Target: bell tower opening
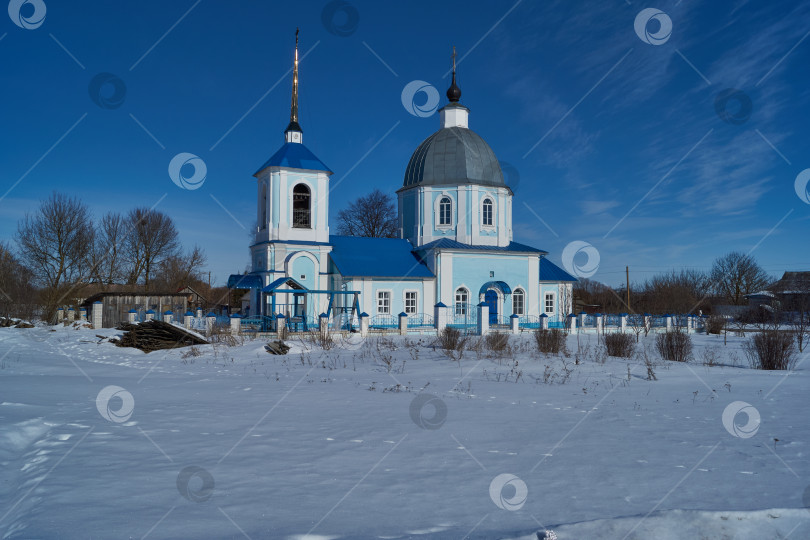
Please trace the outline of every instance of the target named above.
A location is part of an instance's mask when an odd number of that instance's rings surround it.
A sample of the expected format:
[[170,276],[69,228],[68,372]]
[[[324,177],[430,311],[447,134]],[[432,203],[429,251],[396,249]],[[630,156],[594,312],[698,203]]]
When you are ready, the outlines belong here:
[[293,189],[293,228],[311,228],[311,195],[310,190],[307,185],[302,183],[297,185]]

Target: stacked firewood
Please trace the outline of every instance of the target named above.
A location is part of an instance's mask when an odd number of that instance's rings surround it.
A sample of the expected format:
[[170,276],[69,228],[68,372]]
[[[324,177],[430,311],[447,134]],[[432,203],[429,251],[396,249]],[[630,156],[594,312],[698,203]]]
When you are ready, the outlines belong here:
[[162,321],[152,320],[140,324],[122,323],[116,329],[126,332],[115,344],[121,347],[134,347],[148,353],[157,350],[169,349],[194,345],[201,345],[208,344],[207,341],[177,326]]
[[265,350],[271,354],[278,355],[286,355],[290,349],[290,347],[282,341],[278,340],[272,341],[265,345]]

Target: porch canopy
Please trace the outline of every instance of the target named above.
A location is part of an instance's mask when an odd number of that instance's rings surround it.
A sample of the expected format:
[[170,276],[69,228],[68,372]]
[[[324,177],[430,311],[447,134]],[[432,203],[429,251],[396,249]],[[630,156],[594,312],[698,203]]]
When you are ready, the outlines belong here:
[[509,295],[512,294],[512,291],[508,284],[502,281],[491,281],[482,285],[482,286],[479,292],[480,295],[484,295],[488,289],[493,288],[498,290],[505,295]]
[[272,314],[276,314],[276,294],[283,293],[293,294],[294,303],[292,313],[297,315],[299,307],[303,309],[310,296],[323,294],[328,295],[329,301],[325,314],[331,317],[334,304],[335,297],[340,295],[353,297],[349,302],[342,302],[341,312],[355,318],[359,311],[359,305],[358,298],[361,291],[345,290],[324,290],[308,289],[294,278],[288,277],[281,277],[261,289],[262,297],[262,301],[261,305],[263,310],[266,304],[264,301],[264,295],[269,294],[271,298],[271,304]]
[[254,274],[234,274],[229,276],[227,284],[227,288],[232,289],[262,289],[262,280],[261,276]]

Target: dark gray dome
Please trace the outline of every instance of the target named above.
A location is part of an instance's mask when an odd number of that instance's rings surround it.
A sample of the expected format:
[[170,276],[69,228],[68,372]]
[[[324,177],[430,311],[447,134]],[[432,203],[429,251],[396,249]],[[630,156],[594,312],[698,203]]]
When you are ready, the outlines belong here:
[[403,187],[411,187],[419,185],[473,184],[505,187],[502,171],[494,152],[481,137],[469,129],[460,127],[450,127],[441,129],[423,141],[412,155],[406,170]]

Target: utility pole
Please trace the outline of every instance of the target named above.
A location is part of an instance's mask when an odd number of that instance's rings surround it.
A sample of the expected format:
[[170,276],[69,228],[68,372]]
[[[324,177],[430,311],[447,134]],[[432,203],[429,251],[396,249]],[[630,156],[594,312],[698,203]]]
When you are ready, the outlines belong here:
[[630,311],[630,297],[629,276],[629,266],[626,266],[626,302],[628,311]]

